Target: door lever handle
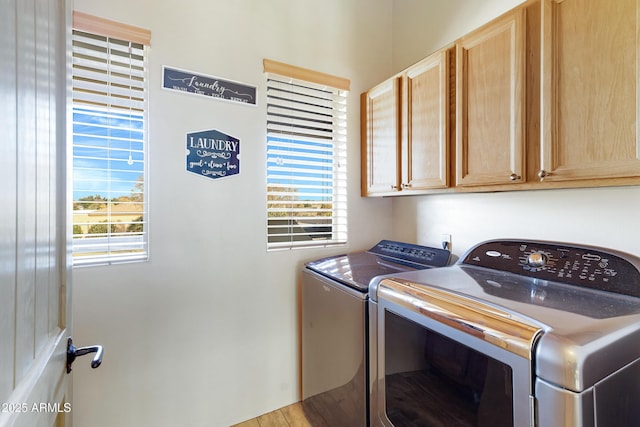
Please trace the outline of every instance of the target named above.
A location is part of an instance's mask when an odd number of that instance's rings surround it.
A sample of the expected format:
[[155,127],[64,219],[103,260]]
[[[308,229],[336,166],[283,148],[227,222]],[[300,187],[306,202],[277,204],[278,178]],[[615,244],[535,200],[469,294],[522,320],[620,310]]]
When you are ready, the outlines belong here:
[[73,345],[72,338],[68,338],[67,353],[67,373],[70,373],[72,370],[72,365],[76,358],[76,357],[85,355],[91,353],[96,353],[91,362],[91,366],[93,369],[97,368],[101,365],[103,356],[103,347],[99,345],[78,348]]

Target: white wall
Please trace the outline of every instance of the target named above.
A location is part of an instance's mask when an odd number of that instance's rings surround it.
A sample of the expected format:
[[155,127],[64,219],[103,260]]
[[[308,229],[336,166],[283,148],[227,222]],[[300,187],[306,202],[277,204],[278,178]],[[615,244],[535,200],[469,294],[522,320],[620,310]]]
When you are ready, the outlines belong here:
[[[76,426],[172,427],[229,425],[298,401],[297,273],[303,261],[368,247],[391,234],[392,201],[359,198],[359,94],[391,73],[391,4],[389,0],[174,0],[76,0],[74,9],[152,30],[150,57],[150,200],[151,260],[147,263],[73,270],[75,344],[82,345],[97,343],[105,345],[104,364],[96,371],[89,370],[88,361],[79,360],[74,367],[73,419]],[[266,252],[265,175],[265,85],[261,59],[268,58],[348,78],[353,82],[349,99],[349,246],[340,248],[275,252]],[[241,140],[241,175],[213,181],[185,173],[185,133],[205,129],[218,129]],[[169,65],[259,86],[259,107],[243,106],[161,90],[161,65]]]
[[394,72],[397,72],[417,62],[442,47],[451,43],[461,36],[465,34],[523,2],[522,0],[393,0],[393,60]]
[[448,194],[401,198],[394,201],[394,238],[438,247],[443,233],[452,234],[452,252],[459,257],[474,244],[484,240],[496,238],[517,238],[550,240],[588,244],[612,248],[640,255],[640,227],[637,222],[640,209],[640,187],[613,187],[611,188],[528,191],[496,193]]
[[[423,244],[439,246],[443,233],[452,234],[453,253],[460,256],[475,243],[492,238],[513,238],[540,239],[591,244],[618,249],[640,255],[640,228],[638,224],[638,213],[640,209],[640,187],[631,187],[534,191],[474,194],[447,194],[397,198],[393,200],[394,239],[412,241]],[[394,0],[394,41],[393,45],[394,73],[402,69],[518,4],[520,0],[484,0],[480,1],[452,0],[445,2],[437,0]]]

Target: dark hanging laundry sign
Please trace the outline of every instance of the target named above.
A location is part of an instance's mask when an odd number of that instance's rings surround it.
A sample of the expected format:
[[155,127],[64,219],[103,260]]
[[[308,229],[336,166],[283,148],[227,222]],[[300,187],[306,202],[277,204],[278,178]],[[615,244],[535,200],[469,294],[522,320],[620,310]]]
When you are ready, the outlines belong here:
[[239,174],[240,170],[240,140],[216,130],[207,130],[198,132],[190,133],[186,134],[186,171],[192,173],[213,179]]
[[257,87],[216,77],[163,66],[163,88],[177,91],[190,93],[233,102],[252,105],[257,105]]

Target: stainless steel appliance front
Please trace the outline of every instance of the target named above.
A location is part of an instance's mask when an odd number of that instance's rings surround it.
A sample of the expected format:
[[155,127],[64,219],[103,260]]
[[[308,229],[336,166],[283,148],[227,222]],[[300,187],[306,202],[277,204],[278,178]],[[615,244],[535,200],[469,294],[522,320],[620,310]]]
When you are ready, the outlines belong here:
[[638,257],[597,248],[558,243],[500,240],[481,243],[473,248],[454,266],[422,272],[406,273],[373,281],[370,287],[371,425],[402,426],[542,426],[633,426],[640,417],[640,263]]
[[446,265],[449,259],[449,252],[445,250],[383,240],[369,250],[326,258],[307,263],[302,273],[301,288],[301,348],[302,406],[313,425],[328,425],[334,427],[355,427],[368,425],[368,374],[368,286],[372,277]]

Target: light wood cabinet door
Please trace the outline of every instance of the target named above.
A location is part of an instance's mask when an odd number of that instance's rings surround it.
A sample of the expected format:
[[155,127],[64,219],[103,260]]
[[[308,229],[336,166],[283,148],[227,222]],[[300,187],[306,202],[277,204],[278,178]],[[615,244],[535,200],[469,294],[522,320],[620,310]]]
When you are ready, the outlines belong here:
[[525,164],[524,115],[525,91],[525,30],[524,11],[520,8],[465,36],[456,45],[456,186],[496,185],[522,182]]
[[408,69],[403,76],[403,99],[404,97],[402,120],[402,188],[407,191],[441,188],[446,188],[449,184],[449,73],[449,49],[443,49]]
[[639,64],[638,19],[640,2],[636,0],[596,1],[562,0],[543,0],[542,21],[543,40],[541,57],[542,63],[542,111],[541,176],[548,181],[562,181],[599,178],[640,177],[640,144],[638,140],[638,82],[640,70]]
[[400,190],[400,78],[394,77],[373,88],[362,95],[361,103],[362,145],[361,149],[362,163],[362,195],[364,196],[392,194]]

